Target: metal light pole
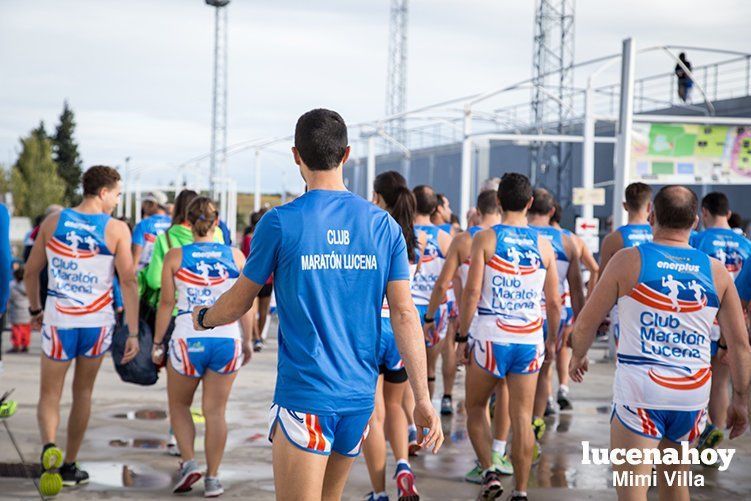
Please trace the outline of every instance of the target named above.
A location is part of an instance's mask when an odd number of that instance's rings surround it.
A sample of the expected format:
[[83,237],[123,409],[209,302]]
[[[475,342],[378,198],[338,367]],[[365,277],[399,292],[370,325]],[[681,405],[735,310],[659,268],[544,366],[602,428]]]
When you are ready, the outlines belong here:
[[231,0],[204,0],[207,5],[214,7],[215,11],[213,84],[212,113],[211,146],[209,177],[210,192],[215,199],[217,195],[216,184],[217,175],[226,178],[226,145],[227,101],[227,11],[226,7]]

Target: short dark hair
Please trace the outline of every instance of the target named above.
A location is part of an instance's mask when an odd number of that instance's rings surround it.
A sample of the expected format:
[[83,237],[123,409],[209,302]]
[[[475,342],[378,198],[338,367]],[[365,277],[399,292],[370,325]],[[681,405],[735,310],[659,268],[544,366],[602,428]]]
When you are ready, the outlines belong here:
[[495,190],[487,190],[479,193],[477,200],[477,209],[480,214],[484,215],[497,214],[499,210],[498,196]]
[[743,228],[743,219],[741,215],[735,212],[733,212],[728,218],[728,223],[731,228]]
[[655,219],[658,225],[664,228],[685,230],[693,227],[696,219],[698,208],[698,200],[696,194],[686,187],[677,185],[668,185],[659,190],[654,200],[654,211]]
[[625,203],[628,209],[636,211],[644,209],[650,201],[652,197],[652,190],[650,186],[641,182],[635,182],[628,185],[625,190],[625,198],[624,196]]
[[445,205],[448,200],[446,196],[444,194],[440,193],[439,193],[437,194],[436,195],[438,204],[437,205],[442,207],[443,206]]
[[423,215],[430,215],[434,213],[438,205],[438,198],[432,187],[425,185],[418,185],[412,190],[416,200],[416,205],[417,213]]
[[562,215],[562,208],[560,204],[556,201],[554,204],[554,212],[552,216],[551,217],[551,222],[555,223],[560,224],[561,219]]
[[347,127],[342,117],[336,112],[325,109],[314,109],[302,115],[297,122],[295,132],[295,147],[301,158],[308,168],[315,171],[322,171],[335,169],[342,161],[348,145]]
[[512,172],[504,174],[501,179],[498,188],[498,197],[500,205],[503,211],[519,212],[524,210],[532,197],[532,187],[528,178],[522,174]]
[[112,188],[122,179],[117,170],[109,166],[97,165],[89,168],[82,176],[82,184],[84,196],[98,196],[100,191],[104,188]]
[[174,203],[172,219],[172,224],[177,225],[187,221],[187,209],[190,204],[199,194],[193,190],[187,189],[183,189],[177,196]]
[[528,213],[536,215],[548,215],[555,207],[555,199],[549,191],[543,188],[535,188],[533,192],[534,201],[530,207]]
[[727,216],[730,212],[729,201],[727,196],[721,192],[711,192],[704,196],[701,202],[701,207],[709,212],[713,216]]

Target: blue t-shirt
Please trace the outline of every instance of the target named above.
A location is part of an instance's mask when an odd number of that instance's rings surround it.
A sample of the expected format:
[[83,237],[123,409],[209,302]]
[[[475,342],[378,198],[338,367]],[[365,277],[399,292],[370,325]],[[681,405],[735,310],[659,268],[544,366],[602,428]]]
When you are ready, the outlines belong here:
[[748,261],[746,261],[737,277],[735,279],[735,286],[742,301],[751,301],[751,260]]
[[378,374],[377,357],[381,331],[381,309],[388,281],[410,279],[405,240],[400,227],[387,212],[347,191],[312,190],[292,202],[273,209],[263,216],[255,231],[248,260],[243,271],[247,278],[262,286],[273,272],[279,318],[279,347],[277,380],[274,403],[290,410],[321,415],[369,413],[374,405],[374,392]]
[[10,241],[10,215],[8,209],[4,204],[0,204],[0,314],[5,313],[10,293],[10,287],[12,267],[12,261]]
[[690,245],[695,248],[702,251],[721,262],[734,279],[738,275],[743,267],[745,262],[751,257],[751,242],[747,239],[728,228],[708,228],[692,236],[690,240]]

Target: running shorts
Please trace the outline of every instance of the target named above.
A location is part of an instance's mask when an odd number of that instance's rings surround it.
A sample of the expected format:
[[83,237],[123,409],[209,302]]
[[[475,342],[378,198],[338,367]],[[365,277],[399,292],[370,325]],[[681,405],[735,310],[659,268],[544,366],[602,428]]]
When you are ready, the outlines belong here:
[[545,350],[544,343],[537,344],[495,343],[488,341],[475,340],[471,346],[471,352],[474,362],[481,368],[485,370],[498,379],[503,379],[508,373],[521,374],[534,374],[540,370],[544,357]]
[[390,319],[381,317],[381,336],[378,357],[379,373],[384,375],[384,380],[390,383],[402,383],[407,381],[407,373],[400,354],[397,348],[395,339],[391,324]]
[[[445,338],[448,330],[448,310],[446,305],[443,303],[435,314],[434,328],[429,331],[429,339],[426,339],[426,345],[429,349],[436,345]],[[424,325],[424,316],[427,311],[428,305],[416,305],[420,319],[421,325]]]
[[269,411],[269,428],[268,439],[272,442],[277,428],[280,428],[289,442],[302,450],[316,454],[329,455],[333,451],[344,456],[355,457],[360,453],[362,444],[369,430],[368,425],[372,410],[352,415],[341,415],[319,416],[301,411],[295,411],[273,404]]
[[227,338],[196,337],[192,338],[174,338],[170,339],[169,355],[171,366],[182,375],[197,378],[202,377],[207,369],[220,374],[230,374],[239,370],[243,363],[242,343],[240,339]]
[[59,328],[45,323],[42,327],[42,351],[48,358],[58,361],[70,361],[79,356],[84,356],[88,358],[98,358],[105,354],[111,346],[114,325],[98,327]]
[[626,429],[639,435],[657,440],[664,438],[677,443],[684,441],[692,442],[700,436],[706,424],[707,418],[707,413],[705,409],[689,411],[665,410],[657,410],[640,408],[618,404],[612,404],[611,423],[616,417]]

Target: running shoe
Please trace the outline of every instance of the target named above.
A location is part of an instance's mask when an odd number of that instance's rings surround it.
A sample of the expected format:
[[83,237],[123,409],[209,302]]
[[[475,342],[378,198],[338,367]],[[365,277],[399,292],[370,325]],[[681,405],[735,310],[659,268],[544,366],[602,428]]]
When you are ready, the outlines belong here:
[[535,465],[539,463],[541,457],[542,451],[542,447],[536,440],[533,446],[532,465]]
[[483,478],[482,474],[483,470],[480,465],[479,461],[475,461],[475,467],[464,475],[464,480],[468,482],[478,484],[482,484]]
[[417,442],[417,434],[416,430],[408,429],[408,452],[409,456],[413,457],[417,456],[421,448]]
[[441,407],[440,411],[441,415],[453,415],[452,402],[452,398],[448,395],[444,395],[441,401]]
[[181,463],[178,475],[179,480],[178,481],[173,488],[173,493],[182,493],[190,491],[192,488],[191,486],[201,478],[202,474],[199,470],[195,460],[190,460],[185,462]]
[[548,400],[544,414],[545,417],[557,414],[559,410],[557,405],[551,396]]
[[724,432],[713,424],[708,424],[700,436],[697,447],[700,452],[708,448],[714,448],[722,442],[724,438]]
[[53,443],[50,443],[45,445],[41,454],[40,459],[41,466],[43,471],[48,471],[60,468],[63,464],[63,451]]
[[366,495],[363,499],[363,501],[389,501],[388,495],[384,495],[382,494],[377,496],[375,492],[370,492],[370,493]]
[[181,455],[176,439],[175,435],[170,432],[169,437],[167,444],[167,453],[171,456],[178,457]]
[[77,463],[64,463],[59,470],[62,480],[63,486],[75,486],[81,484],[85,484],[89,482],[89,474],[85,471],[80,469]]
[[499,499],[503,493],[503,486],[502,486],[500,473],[495,469],[490,469],[485,472],[483,479],[479,500],[488,501]]
[[415,477],[409,465],[404,463],[398,463],[394,477],[396,481],[398,492],[398,501],[419,501],[419,494],[415,486]]
[[533,430],[536,440],[541,440],[546,430],[546,425],[545,421],[541,418],[538,417],[533,419],[532,424]]
[[519,494],[521,493],[514,492],[510,498],[509,497],[509,501],[528,501],[528,498],[526,494]]
[[209,498],[217,497],[224,493],[224,489],[219,480],[218,477],[210,477],[206,476],[204,482],[205,488],[204,493],[204,497]]
[[491,455],[493,464],[499,472],[503,475],[513,475],[513,466],[508,456],[507,455],[503,455],[499,452],[492,451]]
[[263,346],[263,341],[259,339],[258,339],[254,341],[253,346],[253,351],[255,352],[259,352],[262,350]]
[[563,389],[559,388],[557,395],[557,401],[560,411],[572,410],[573,408],[570,400],[568,396],[568,390]]

